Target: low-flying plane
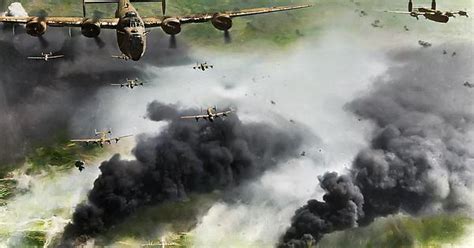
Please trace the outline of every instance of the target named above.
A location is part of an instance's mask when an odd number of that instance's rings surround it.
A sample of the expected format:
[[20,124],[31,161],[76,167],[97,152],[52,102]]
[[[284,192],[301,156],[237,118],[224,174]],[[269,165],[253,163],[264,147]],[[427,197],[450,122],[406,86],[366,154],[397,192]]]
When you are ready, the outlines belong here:
[[[138,61],[144,55],[146,48],[146,39],[149,32],[148,28],[161,27],[166,34],[171,35],[171,40],[174,40],[174,36],[181,32],[181,25],[185,24],[206,22],[210,21],[215,28],[224,31],[228,37],[228,31],[232,26],[232,18],[305,8],[310,7],[310,5],[302,5],[247,9],[199,14],[195,14],[179,16],[168,16],[142,17],[131,3],[138,2],[161,2],[162,6],[163,16],[165,14],[166,4],[166,0],[83,0],[83,17],[73,17],[9,16],[4,16],[0,17],[0,22],[16,24],[24,24],[28,34],[37,37],[42,36],[46,31],[48,26],[55,27],[76,27],[81,28],[81,33],[85,36],[91,38],[97,38],[103,29],[112,29],[116,30],[117,40],[118,46],[123,55],[134,61]],[[93,3],[117,3],[117,9],[115,13],[115,18],[86,18],[86,5]]]
[[206,71],[204,70],[211,68],[212,70],[213,66],[214,65],[210,65],[206,62],[202,63],[196,63],[196,66],[193,67],[193,69],[198,70]]
[[85,163],[83,161],[79,160],[78,159],[75,163],[75,166],[81,173],[83,169],[84,171],[85,167],[84,168]]
[[28,59],[33,60],[41,60],[48,61],[52,59],[64,58],[64,55],[53,55],[53,53],[52,52],[48,53],[43,53],[42,51],[41,56],[31,56],[27,57]]
[[144,82],[137,78],[135,79],[129,79],[127,78],[125,83],[116,84],[112,84],[110,85],[123,87],[129,87],[127,88],[133,89],[134,87],[143,86],[144,84]]
[[202,115],[186,116],[182,116],[181,119],[195,119],[197,122],[201,118],[205,120],[212,122],[217,118],[229,116],[227,115],[233,112],[233,110],[232,109],[225,111],[221,112],[217,112],[217,107],[213,106],[215,107],[209,107],[206,112],[207,113]]
[[113,139],[117,144],[119,140],[120,140],[124,138],[134,136],[132,135],[128,135],[116,137],[110,137],[111,133],[112,133],[111,130],[101,131],[99,131],[95,130],[95,137],[93,138],[79,139],[75,139],[71,140],[71,142],[78,143],[84,143],[87,145],[91,144],[95,144],[101,147],[105,144],[111,144]]
[[418,44],[424,48],[427,48],[432,46],[432,44],[426,41],[420,40],[419,39]]
[[409,0],[408,7],[408,12],[402,11],[386,11],[386,12],[398,14],[408,14],[413,17],[419,20],[419,16],[423,16],[427,19],[435,22],[446,23],[448,22],[450,17],[463,16],[468,17],[468,13],[465,11],[459,10],[461,11],[443,11],[437,10],[436,5],[436,0],[432,0],[431,8],[420,7],[414,8],[412,0]]

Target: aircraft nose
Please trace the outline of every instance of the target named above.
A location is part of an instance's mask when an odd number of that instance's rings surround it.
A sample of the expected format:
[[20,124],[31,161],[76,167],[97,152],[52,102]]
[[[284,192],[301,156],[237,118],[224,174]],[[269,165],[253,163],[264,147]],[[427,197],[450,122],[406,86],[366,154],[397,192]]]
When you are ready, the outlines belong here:
[[142,35],[138,34],[133,34],[131,37],[130,41],[131,59],[136,61],[140,59],[143,53],[144,47],[144,41]]

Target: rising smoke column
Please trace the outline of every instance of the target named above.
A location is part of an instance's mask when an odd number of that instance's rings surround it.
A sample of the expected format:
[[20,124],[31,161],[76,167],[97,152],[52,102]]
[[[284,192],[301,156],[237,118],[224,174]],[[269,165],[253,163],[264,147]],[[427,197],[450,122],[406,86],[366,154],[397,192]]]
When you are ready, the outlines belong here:
[[297,127],[287,130],[267,124],[257,123],[243,123],[234,112],[224,120],[219,119],[212,123],[204,121],[182,120],[178,116],[199,113],[199,110],[190,109],[180,110],[174,105],[165,105],[155,101],[148,106],[148,118],[155,121],[168,121],[167,127],[157,136],[140,136],[133,153],[137,160],[122,160],[118,154],[99,166],[102,173],[94,184],[94,188],[89,192],[88,202],[77,207],[73,217],[73,222],[65,228],[63,239],[66,245],[81,236],[93,236],[102,232],[121,221],[141,207],[147,205],[159,204],[165,201],[186,199],[188,193],[203,193],[234,188],[260,175],[266,170],[281,161],[297,155],[299,148],[303,141],[304,134]]
[[440,212],[462,211],[472,215],[474,207],[474,93],[463,86],[463,82],[473,80],[473,61],[469,55],[473,48],[469,46],[457,46],[456,51],[463,55],[456,57],[444,56],[436,49],[398,52],[394,57],[394,64],[383,77],[378,78],[374,83],[375,88],[367,95],[348,104],[347,108],[363,118],[370,120],[376,124],[370,147],[359,152],[354,161],[350,173],[339,177],[333,173],[329,173],[319,178],[321,187],[326,191],[322,201],[312,200],[295,212],[291,226],[281,239],[280,247],[307,247],[316,244],[324,234],[357,226],[370,224],[375,218],[401,212],[416,215]]

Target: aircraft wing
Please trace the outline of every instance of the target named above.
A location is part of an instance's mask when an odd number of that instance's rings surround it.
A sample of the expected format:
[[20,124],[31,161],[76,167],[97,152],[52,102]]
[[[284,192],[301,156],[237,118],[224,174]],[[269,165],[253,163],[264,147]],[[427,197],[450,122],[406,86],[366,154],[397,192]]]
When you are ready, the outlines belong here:
[[62,58],[65,56],[63,55],[55,55],[53,56],[49,56],[49,59],[53,59]]
[[134,135],[126,135],[122,136],[110,138],[110,140],[123,139],[124,138],[131,137]]
[[[275,12],[286,11],[305,8],[311,7],[313,5],[297,5],[293,6],[285,6],[264,8],[260,8],[246,9],[233,11],[215,12],[211,13],[195,14],[183,16],[178,16],[174,17],[179,20],[181,24],[194,23],[200,23],[209,21],[217,14],[221,14],[229,16],[230,18],[246,16],[262,14]],[[163,20],[163,17],[147,17],[142,19],[145,23],[145,27],[160,27]]]
[[179,118],[184,119],[194,119],[199,118],[197,119],[202,118],[206,118],[209,116],[207,115],[196,115],[194,116],[183,116]]
[[97,142],[101,140],[99,139],[74,139],[69,141],[73,142]]
[[40,57],[30,56],[32,57],[27,57],[28,59],[37,60],[45,60],[45,57]]
[[454,15],[469,17],[468,12],[466,11],[446,11]]
[[410,14],[413,12],[401,11],[383,11],[387,13],[402,14]]
[[[81,27],[81,25],[86,18],[80,17],[43,17],[27,16],[23,17],[5,16],[0,16],[0,22],[7,23],[25,24],[29,21],[34,19],[43,20],[48,26],[57,27]],[[101,28],[110,29],[115,29],[118,23],[119,19],[117,18],[102,18],[97,20]]]
[[229,110],[229,111],[220,112],[215,114],[217,116],[224,116],[229,114],[233,112],[234,111]]

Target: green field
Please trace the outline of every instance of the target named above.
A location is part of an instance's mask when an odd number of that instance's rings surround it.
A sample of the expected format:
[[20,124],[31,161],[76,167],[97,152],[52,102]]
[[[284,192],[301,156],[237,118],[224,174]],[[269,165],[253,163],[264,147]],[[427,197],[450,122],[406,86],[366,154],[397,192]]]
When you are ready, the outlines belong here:
[[423,247],[440,248],[451,244],[455,244],[463,235],[468,234],[466,229],[468,225],[474,224],[474,220],[461,215],[445,215],[439,215],[416,218],[405,216],[398,216],[378,219],[375,222],[368,226],[331,234],[324,237],[318,245],[319,248],[340,247],[362,248],[391,247],[395,248],[400,247]]

